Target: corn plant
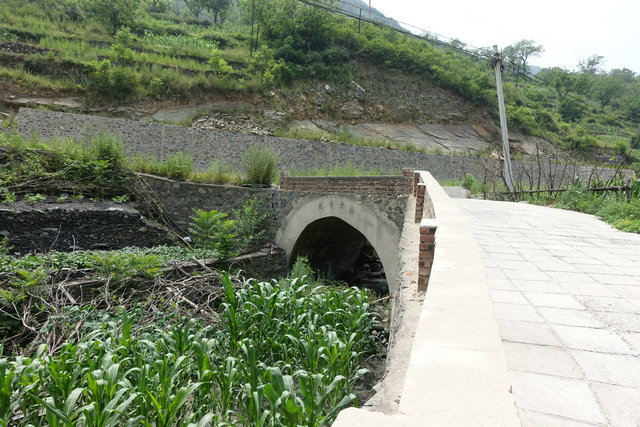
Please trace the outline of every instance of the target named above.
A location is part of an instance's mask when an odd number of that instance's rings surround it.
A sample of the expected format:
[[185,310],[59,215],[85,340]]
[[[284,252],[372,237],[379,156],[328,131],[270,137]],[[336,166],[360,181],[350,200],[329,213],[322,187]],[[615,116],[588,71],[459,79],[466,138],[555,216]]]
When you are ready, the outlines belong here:
[[235,290],[230,278],[223,276],[224,300],[220,309],[220,324],[215,328],[193,319],[161,314],[155,324],[141,325],[136,321],[142,310],[135,307],[131,310],[119,309],[117,313],[96,313],[87,326],[78,329],[79,338],[62,346],[56,353],[49,353],[43,345],[30,357],[0,358],[0,425],[101,426],[139,425],[148,426],[213,426],[224,425],[267,426],[329,426],[341,409],[356,402],[352,383],[364,372],[360,365],[363,355],[371,353],[372,345],[367,331],[357,329],[369,327],[374,322],[368,312],[367,293],[356,289],[329,290],[320,287],[310,288],[305,278],[267,282],[247,281],[242,288]]

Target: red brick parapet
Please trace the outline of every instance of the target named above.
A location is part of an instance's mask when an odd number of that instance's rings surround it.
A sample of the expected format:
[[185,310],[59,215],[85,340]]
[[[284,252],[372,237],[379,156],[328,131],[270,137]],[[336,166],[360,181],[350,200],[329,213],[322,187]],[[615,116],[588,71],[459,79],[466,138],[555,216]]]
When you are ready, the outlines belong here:
[[420,229],[419,258],[418,261],[418,292],[425,292],[427,289],[434,257],[436,240],[435,239],[435,235],[437,230],[437,226],[434,220],[431,219],[421,220]]
[[411,176],[367,176],[345,177],[290,177],[286,172],[281,172],[280,181],[280,188],[284,190],[308,192],[331,193],[341,193],[401,195],[407,195],[411,193]]

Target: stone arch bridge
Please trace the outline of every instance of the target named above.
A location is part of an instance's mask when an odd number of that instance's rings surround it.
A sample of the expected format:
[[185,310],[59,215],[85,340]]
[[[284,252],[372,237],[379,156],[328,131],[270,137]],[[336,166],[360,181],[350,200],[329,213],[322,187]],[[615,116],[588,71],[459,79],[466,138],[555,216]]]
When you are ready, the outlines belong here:
[[361,177],[290,177],[284,172],[281,176],[281,192],[271,189],[245,188],[177,182],[147,175],[146,180],[178,224],[187,226],[193,208],[214,209],[230,213],[241,206],[247,199],[258,198],[271,211],[270,226],[268,232],[272,241],[286,251],[288,263],[292,263],[298,255],[307,256],[313,267],[340,279],[353,266],[365,247],[371,247],[380,258],[391,294],[396,290],[398,253],[408,197],[412,190],[413,181],[412,174],[408,172],[401,176]]

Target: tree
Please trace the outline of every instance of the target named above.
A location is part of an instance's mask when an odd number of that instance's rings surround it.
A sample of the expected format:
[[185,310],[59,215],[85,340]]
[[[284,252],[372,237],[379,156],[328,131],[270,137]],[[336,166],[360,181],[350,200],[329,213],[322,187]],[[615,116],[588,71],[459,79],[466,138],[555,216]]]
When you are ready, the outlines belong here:
[[602,110],[608,105],[610,105],[611,101],[622,93],[624,86],[622,81],[618,76],[604,75],[598,77],[593,86],[593,95],[599,102]]
[[530,57],[538,56],[544,51],[544,47],[541,45],[536,45],[534,40],[525,40],[523,39],[515,44],[505,47],[503,51],[504,56],[507,63],[516,66],[516,73],[519,74],[519,71],[527,72],[527,62]]
[[213,15],[214,19],[214,24],[217,24],[218,22],[219,15],[227,9],[231,4],[231,0],[204,0],[204,3],[207,10]]
[[205,8],[205,4],[206,0],[184,0],[184,3],[192,14],[193,14],[196,19],[198,19],[200,14]]
[[145,9],[150,12],[159,13],[165,12],[169,10],[169,5],[167,1],[168,0],[145,0]]
[[595,54],[583,61],[579,61],[578,67],[581,72],[589,74],[594,75],[600,72],[599,66],[603,61],[604,57],[596,54]]
[[88,12],[109,25],[113,34],[115,35],[120,26],[130,24],[137,9],[140,5],[140,0],[86,0],[85,4],[85,8]]
[[575,75],[564,69],[557,67],[552,67],[554,68],[542,70],[536,75],[555,90],[562,102],[570,92],[574,92],[576,88],[577,79]]

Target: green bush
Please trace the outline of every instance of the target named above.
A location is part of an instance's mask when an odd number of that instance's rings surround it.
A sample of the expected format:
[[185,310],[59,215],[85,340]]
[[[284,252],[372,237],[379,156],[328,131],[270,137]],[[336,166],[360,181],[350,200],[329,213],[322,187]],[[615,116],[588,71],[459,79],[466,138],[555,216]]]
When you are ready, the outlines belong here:
[[270,185],[277,179],[278,167],[278,158],[277,154],[267,149],[262,149],[254,146],[248,149],[242,160],[246,176],[246,180],[248,183],[255,184]]
[[305,256],[298,256],[290,271],[289,276],[291,278],[306,278],[306,281],[311,284],[315,283],[316,279],[316,276],[314,271],[310,264],[309,259]]
[[87,86],[91,95],[98,98],[102,97],[123,100],[134,96],[139,91],[139,78],[136,72],[128,68],[118,66],[114,67],[109,59],[104,59],[99,62],[94,61],[90,62],[86,65],[86,70],[89,76]]
[[240,209],[233,210],[233,214],[235,219],[235,230],[245,247],[250,247],[261,242],[266,233],[266,222],[271,214],[267,211],[263,201],[254,198],[246,201]]
[[177,180],[184,180],[192,173],[193,169],[193,160],[190,154],[179,152],[181,153],[172,154],[168,155],[166,160],[167,172],[167,177]]
[[196,244],[206,250],[210,250],[214,252],[219,261],[223,262],[237,255],[236,249],[238,242],[234,233],[235,225],[235,221],[226,219],[228,214],[214,210],[208,211],[200,209],[194,210],[195,215],[191,217],[192,221],[191,225],[188,230],[195,238]]
[[562,119],[568,122],[577,122],[584,117],[585,111],[584,106],[577,100],[571,97],[568,97],[562,101],[558,107],[558,111],[561,115]]
[[473,187],[476,181],[474,177],[471,173],[466,173],[465,178],[461,181],[460,185],[465,188],[471,190]]

